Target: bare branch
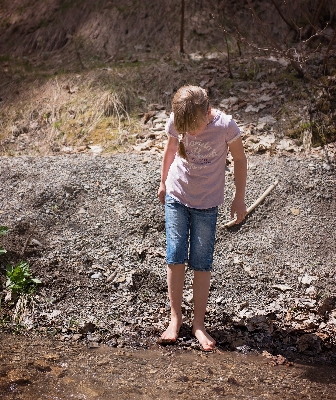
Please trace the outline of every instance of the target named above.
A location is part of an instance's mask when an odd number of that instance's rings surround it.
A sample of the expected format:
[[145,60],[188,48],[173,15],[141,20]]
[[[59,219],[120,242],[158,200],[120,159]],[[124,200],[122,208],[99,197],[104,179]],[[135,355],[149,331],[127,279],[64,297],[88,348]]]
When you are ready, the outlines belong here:
[[227,61],[229,76],[232,80],[233,78],[233,77],[230,65],[230,53],[229,46],[228,42],[227,35],[225,35],[225,38],[227,50]]
[[274,1],[276,0],[271,0],[273,4],[278,12],[280,16],[283,20],[289,27],[289,28],[297,33],[298,33],[298,27],[290,21],[287,20],[283,14],[280,8],[276,2]]
[[185,0],[181,0],[181,20],[180,37],[180,53],[184,53],[184,20],[185,4]]
[[319,6],[316,10],[315,14],[313,18],[313,23],[312,21],[313,28],[316,32],[317,31],[316,26],[317,23],[323,8],[325,1],[326,0],[320,0]]
[[[272,38],[271,33],[267,30],[262,22],[258,16],[251,2],[251,0],[247,0],[248,3],[251,11],[261,30],[265,39],[270,42],[271,45],[281,53],[283,53],[281,46],[279,46],[277,42]],[[298,73],[300,77],[304,77],[304,72],[301,66],[296,60],[290,59],[289,60],[292,66]]]
[[328,54],[331,49],[333,45],[336,40],[336,29],[334,30],[334,34],[332,38],[333,39],[331,39],[325,54],[324,56],[323,67],[323,73],[325,74],[327,70],[327,66]]

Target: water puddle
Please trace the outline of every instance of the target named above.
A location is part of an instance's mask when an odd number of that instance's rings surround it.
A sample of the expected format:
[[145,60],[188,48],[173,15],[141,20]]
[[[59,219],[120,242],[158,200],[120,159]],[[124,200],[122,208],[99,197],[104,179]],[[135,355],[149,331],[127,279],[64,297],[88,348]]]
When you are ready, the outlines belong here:
[[205,353],[195,350],[173,350],[169,347],[138,351],[103,347],[89,349],[79,345],[71,345],[46,339],[0,334],[0,399],[49,400],[88,399],[110,400],[116,399],[223,399],[335,399],[336,385],[336,366],[294,364],[290,366],[272,364],[269,359],[260,355],[246,355],[228,352]]

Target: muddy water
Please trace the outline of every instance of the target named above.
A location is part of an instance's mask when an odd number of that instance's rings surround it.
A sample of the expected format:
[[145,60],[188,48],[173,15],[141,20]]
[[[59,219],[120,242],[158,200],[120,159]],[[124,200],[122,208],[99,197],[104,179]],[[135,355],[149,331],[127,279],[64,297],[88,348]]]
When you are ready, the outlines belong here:
[[118,349],[104,347],[89,349],[79,345],[70,345],[45,339],[6,335],[2,334],[0,338],[0,398],[17,400],[62,399],[110,399],[240,399],[336,399],[336,366],[303,365],[295,363],[291,366],[279,365],[271,365],[270,360],[260,355],[254,356],[227,352],[203,353],[195,350],[187,351],[174,351],[167,347],[143,351]]

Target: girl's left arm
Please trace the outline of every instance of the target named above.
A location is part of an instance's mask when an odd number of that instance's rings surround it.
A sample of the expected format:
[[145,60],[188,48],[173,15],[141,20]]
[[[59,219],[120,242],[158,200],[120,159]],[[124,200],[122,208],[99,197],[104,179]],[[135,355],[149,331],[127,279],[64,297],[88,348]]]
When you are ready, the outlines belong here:
[[236,190],[235,196],[232,203],[231,210],[231,215],[232,219],[236,213],[236,224],[241,223],[244,219],[246,215],[246,207],[244,199],[245,197],[245,193],[247,173],[247,162],[245,154],[241,137],[240,137],[228,144],[234,163],[234,174]]

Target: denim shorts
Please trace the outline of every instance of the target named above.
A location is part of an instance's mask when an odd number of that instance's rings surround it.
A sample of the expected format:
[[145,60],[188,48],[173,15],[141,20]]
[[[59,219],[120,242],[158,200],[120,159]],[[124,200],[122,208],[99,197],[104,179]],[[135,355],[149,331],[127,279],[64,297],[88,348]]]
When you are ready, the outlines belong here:
[[218,207],[214,207],[206,209],[198,209],[187,207],[166,193],[165,204],[166,234],[167,247],[166,252],[166,263],[171,265],[188,263],[190,269],[197,271],[211,271],[212,267]]

